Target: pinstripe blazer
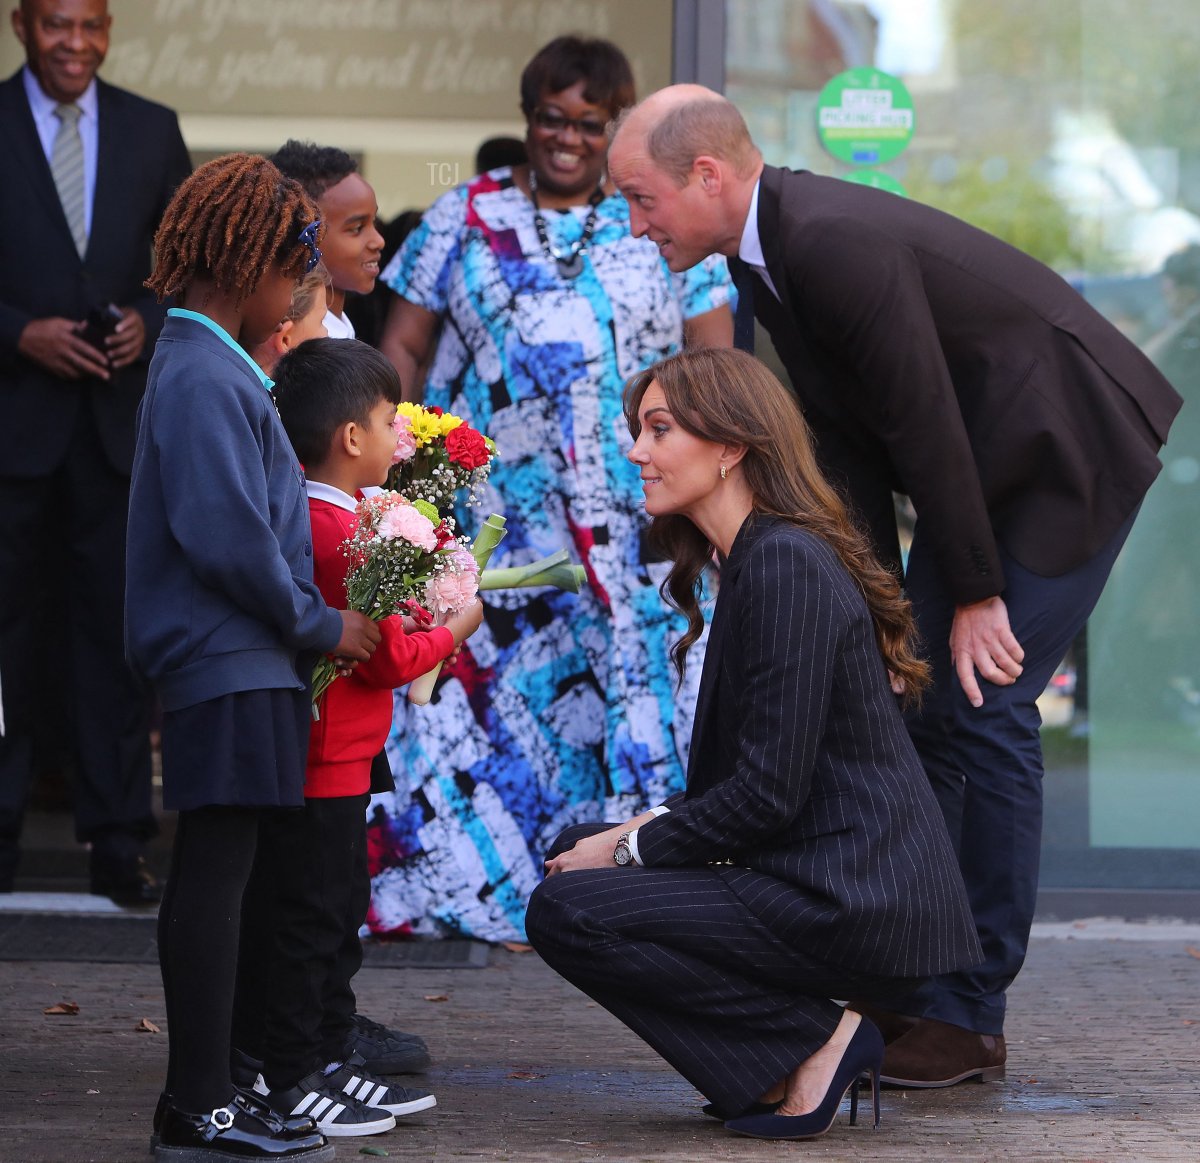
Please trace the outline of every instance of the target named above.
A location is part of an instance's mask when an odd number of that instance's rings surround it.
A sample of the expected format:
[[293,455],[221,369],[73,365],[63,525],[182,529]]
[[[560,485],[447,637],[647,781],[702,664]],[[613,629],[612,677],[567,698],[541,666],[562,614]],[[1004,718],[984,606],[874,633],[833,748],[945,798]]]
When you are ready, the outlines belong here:
[[698,697],[686,791],[667,802],[671,809],[638,830],[639,856],[646,866],[732,861],[728,877],[749,908],[783,940],[847,970],[912,978],[969,966],[981,957],[960,874],[939,807],[905,729],[874,634],[873,622],[859,588],[825,540],[791,523],[752,515],[741,528],[723,568]]

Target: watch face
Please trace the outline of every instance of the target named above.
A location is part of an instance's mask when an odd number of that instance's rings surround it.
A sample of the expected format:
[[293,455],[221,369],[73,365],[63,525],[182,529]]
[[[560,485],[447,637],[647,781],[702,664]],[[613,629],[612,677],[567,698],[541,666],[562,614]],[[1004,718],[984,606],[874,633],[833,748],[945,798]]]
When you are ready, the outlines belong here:
[[617,843],[614,852],[614,860],[617,865],[622,866],[629,865],[632,861],[632,853],[626,839],[623,836]]

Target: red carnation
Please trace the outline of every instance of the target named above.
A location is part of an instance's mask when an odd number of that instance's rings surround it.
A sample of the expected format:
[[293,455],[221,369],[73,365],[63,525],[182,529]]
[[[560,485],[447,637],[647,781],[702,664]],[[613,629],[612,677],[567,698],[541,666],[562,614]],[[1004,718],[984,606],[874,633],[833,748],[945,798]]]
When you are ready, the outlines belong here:
[[490,453],[484,439],[480,433],[465,423],[451,430],[445,437],[445,446],[448,459],[453,463],[467,470],[472,470],[488,465],[490,458]]

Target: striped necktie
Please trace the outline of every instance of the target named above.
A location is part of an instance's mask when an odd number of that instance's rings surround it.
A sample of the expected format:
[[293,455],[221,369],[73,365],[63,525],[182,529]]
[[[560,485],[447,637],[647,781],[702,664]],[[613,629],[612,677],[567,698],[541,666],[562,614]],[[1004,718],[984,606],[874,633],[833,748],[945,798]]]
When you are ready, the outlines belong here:
[[51,170],[62,206],[80,258],[84,256],[87,246],[85,207],[85,183],[83,146],[78,124],[82,111],[76,104],[58,104],[55,109],[60,125],[53,144],[51,160]]

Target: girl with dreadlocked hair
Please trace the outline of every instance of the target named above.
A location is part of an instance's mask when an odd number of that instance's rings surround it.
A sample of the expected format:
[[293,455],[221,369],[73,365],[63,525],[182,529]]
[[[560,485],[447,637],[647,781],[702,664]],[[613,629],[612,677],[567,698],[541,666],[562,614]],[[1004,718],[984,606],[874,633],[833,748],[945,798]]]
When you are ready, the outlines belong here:
[[311,579],[311,545],[304,477],[269,396],[270,382],[246,352],[268,338],[289,310],[294,285],[319,260],[317,211],[302,189],[260,156],[235,154],[208,162],[179,187],[154,240],[158,264],[147,284],[161,297],[177,297],[155,349],[140,413],[131,491],[126,600],[127,652],[135,670],[154,686],[163,710],[163,806],[179,811],[176,836],[157,937],[169,1028],[168,1074],[153,1127],[155,1157],[177,1163],[200,1163],[213,1158],[332,1160],[333,1152],[310,1119],[281,1118],[232,1083],[230,1038],[243,895],[253,871],[259,825],[277,809],[301,806],[310,711],[308,679],[316,652],[332,651],[344,670],[369,657],[380,633],[362,614],[329,609]]

